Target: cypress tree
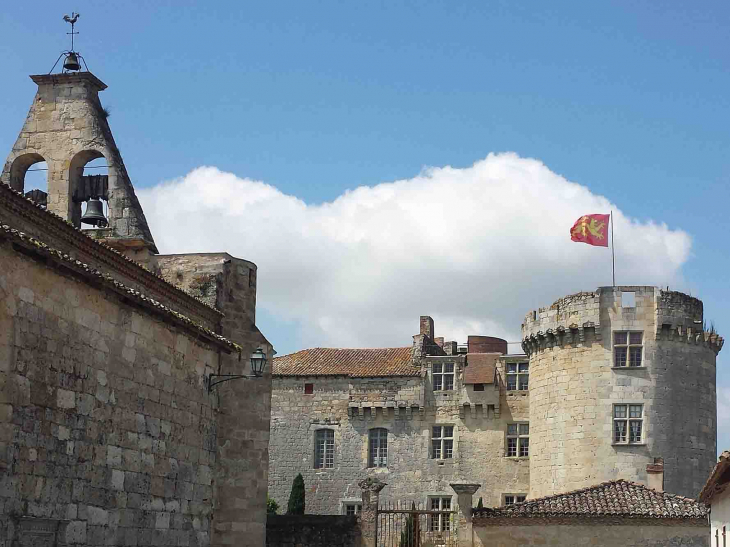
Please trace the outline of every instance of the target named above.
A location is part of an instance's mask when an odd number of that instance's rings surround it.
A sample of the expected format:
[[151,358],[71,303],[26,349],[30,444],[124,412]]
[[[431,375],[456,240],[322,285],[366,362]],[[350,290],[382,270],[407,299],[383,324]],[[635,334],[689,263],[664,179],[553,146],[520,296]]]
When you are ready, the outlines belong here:
[[477,509],[481,509],[483,508],[483,504],[482,497],[480,497],[478,501]]
[[289,499],[288,501],[287,514],[296,515],[303,515],[305,511],[305,487],[302,475],[299,473],[294,479]]

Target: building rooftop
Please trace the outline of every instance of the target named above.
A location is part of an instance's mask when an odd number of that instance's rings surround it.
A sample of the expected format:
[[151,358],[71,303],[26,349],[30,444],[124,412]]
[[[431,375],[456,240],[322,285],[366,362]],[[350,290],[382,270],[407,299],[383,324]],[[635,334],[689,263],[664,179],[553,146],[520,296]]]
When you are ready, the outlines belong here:
[[496,363],[502,355],[498,353],[468,353],[466,361],[467,365],[464,370],[464,384],[490,384],[494,383],[495,377]]
[[624,480],[617,480],[603,483],[587,488],[561,494],[526,501],[503,507],[478,509],[474,509],[474,518],[486,519],[495,518],[534,518],[557,517],[578,517],[589,518],[613,516],[619,516],[631,518],[680,519],[705,518],[709,510],[705,504],[696,500],[651,489],[643,485]]
[[724,451],[720,456],[718,461],[698,497],[703,503],[710,503],[713,496],[722,492],[727,489],[730,484],[730,451]]
[[420,369],[412,365],[411,355],[412,347],[397,348],[355,349],[319,348],[308,349],[275,358],[273,362],[272,375],[279,376],[335,376],[368,377],[420,376]]

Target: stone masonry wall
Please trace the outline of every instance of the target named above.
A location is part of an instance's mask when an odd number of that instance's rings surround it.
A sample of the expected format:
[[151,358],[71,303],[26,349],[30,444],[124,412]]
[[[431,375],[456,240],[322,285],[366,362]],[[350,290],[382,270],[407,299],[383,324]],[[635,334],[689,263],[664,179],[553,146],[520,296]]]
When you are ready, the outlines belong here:
[[612,522],[597,522],[589,521],[573,524],[560,524],[519,522],[515,519],[510,519],[497,525],[483,526],[474,521],[474,547],[521,547],[527,545],[552,545],[564,547],[582,547],[590,545],[599,545],[605,547],[711,547],[708,539],[707,526],[700,526],[696,524],[673,524],[639,521],[632,523],[616,524]]
[[212,483],[216,454],[216,428],[213,399],[207,395],[203,377],[218,367],[219,349],[106,291],[61,273],[58,269],[22,254],[6,242],[0,245],[0,456],[1,545],[11,545],[20,517],[40,517],[64,521],[63,543],[85,545],[208,545],[210,541],[213,490]]
[[299,546],[316,547],[361,547],[361,533],[358,518],[354,516],[305,515],[268,515],[266,530],[266,547],[295,547]]
[[[717,347],[700,336],[687,336],[687,325],[702,326],[701,303],[696,299],[651,287],[631,286],[627,287],[604,287],[593,293],[583,293],[559,300],[552,307],[529,313],[523,326],[526,350],[530,353],[530,423],[531,427],[530,494],[533,498],[572,490],[620,478],[647,484],[646,466],[657,457],[665,458],[665,490],[690,497],[696,496],[714,464],[716,427],[715,408],[715,363]],[[612,442],[612,410],[615,403],[643,404],[643,442],[635,445],[617,445]],[[614,369],[612,332],[621,330],[643,331],[643,367]],[[627,308],[621,304],[624,292],[635,293],[635,305]]]
[[[506,426],[513,421],[527,421],[529,404],[526,397],[509,397],[491,384],[485,388],[493,391],[491,407],[485,404],[474,408],[462,406],[466,387],[462,385],[460,368],[454,392],[446,395],[432,392],[429,364],[421,378],[278,377],[274,379],[270,452],[269,495],[285,508],[294,478],[300,471],[304,478],[307,498],[306,512],[318,514],[341,514],[344,503],[360,500],[361,492],[357,482],[368,476],[375,476],[389,485],[380,493],[382,501],[411,500],[423,503],[430,494],[455,498],[450,482],[482,483],[473,500],[483,497],[484,505],[501,505],[503,493],[527,493],[529,483],[527,458],[504,458]],[[370,399],[377,400],[385,382],[389,392],[404,392],[424,393],[423,403],[418,407],[392,408],[351,403],[351,393],[361,401],[370,393]],[[440,462],[430,458],[431,426],[436,424],[455,425],[455,453],[453,459]],[[314,433],[322,427],[334,430],[335,452],[333,469],[313,469]],[[388,430],[388,468],[368,468],[368,430],[381,426]],[[304,395],[304,383],[314,383],[313,395]],[[497,415],[494,409],[502,399],[501,412]]]
[[[271,378],[269,365],[263,377],[245,380],[233,380],[217,385],[212,396],[219,402],[216,417],[218,425],[218,459],[214,476],[215,496],[215,527],[212,545],[264,545],[266,530],[266,498],[268,481],[269,452],[268,448],[271,410]],[[242,346],[242,359],[235,354],[221,356],[219,374],[251,374],[249,355],[257,348],[261,348],[267,353],[270,364],[273,357],[273,348],[255,326],[256,286],[256,265],[251,262],[235,258],[225,253],[200,253],[202,254],[160,255],[157,262],[163,277],[219,309],[224,314],[221,324],[221,334]]]

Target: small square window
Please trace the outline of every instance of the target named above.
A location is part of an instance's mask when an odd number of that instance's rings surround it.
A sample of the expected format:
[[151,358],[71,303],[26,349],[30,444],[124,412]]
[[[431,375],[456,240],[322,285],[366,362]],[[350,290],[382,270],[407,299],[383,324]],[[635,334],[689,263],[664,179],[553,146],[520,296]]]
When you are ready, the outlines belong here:
[[305,383],[304,386],[304,393],[307,394],[313,394],[313,383]]
[[508,457],[529,457],[529,423],[514,423],[512,424],[507,424],[506,446],[505,455]]
[[474,384],[473,389],[475,391],[485,391],[485,388],[483,383],[478,383],[480,384]]
[[454,363],[433,363],[432,368],[432,383],[434,391],[450,391],[454,389],[454,375],[455,377]]
[[622,308],[632,308],[636,307],[635,292],[621,292],[621,304]]
[[643,404],[614,404],[613,409],[613,444],[637,444],[643,442]]
[[520,363],[506,363],[506,389],[509,391],[527,391],[529,388],[529,362],[522,362]]
[[613,333],[614,359],[614,367],[641,367],[643,354],[643,332],[639,331],[618,331]]
[[344,505],[345,515],[350,516],[354,516],[360,513],[362,507],[362,503],[345,503]]

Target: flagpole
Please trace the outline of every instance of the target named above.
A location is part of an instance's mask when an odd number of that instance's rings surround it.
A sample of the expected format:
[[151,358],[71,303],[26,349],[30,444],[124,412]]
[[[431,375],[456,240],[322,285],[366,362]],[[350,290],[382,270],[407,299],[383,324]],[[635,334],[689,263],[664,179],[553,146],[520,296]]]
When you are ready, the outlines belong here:
[[615,263],[614,240],[614,227],[613,214],[611,209],[610,215],[611,235],[611,240],[612,262],[612,274],[613,286],[616,287],[615,278]]

